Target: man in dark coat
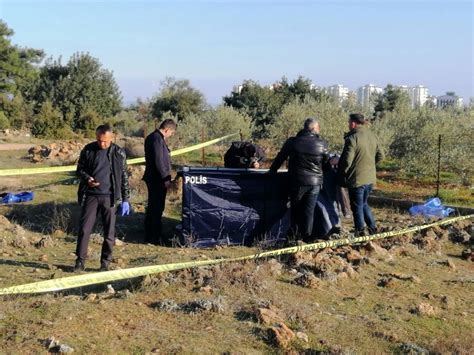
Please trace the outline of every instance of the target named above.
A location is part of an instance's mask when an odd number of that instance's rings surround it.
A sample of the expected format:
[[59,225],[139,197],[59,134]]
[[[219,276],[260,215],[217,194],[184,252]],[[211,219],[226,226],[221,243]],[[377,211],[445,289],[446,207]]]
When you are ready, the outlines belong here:
[[295,137],[292,137],[287,140],[278,154],[270,168],[270,172],[276,172],[285,160],[289,157],[288,168],[290,183],[291,225],[291,233],[298,239],[302,239],[307,242],[311,240],[314,216],[314,211],[323,180],[323,166],[329,159],[327,144],[319,135],[320,130],[319,121],[313,118],[307,118],[304,124],[304,129],[299,132]]
[[143,178],[147,186],[148,192],[148,203],[145,218],[145,242],[155,244],[165,244],[169,241],[162,236],[162,216],[164,209],[167,190],[171,185],[171,166],[170,151],[165,141],[172,136],[176,132],[177,124],[171,119],[165,119],[156,130],[146,137],[145,142],[145,159],[146,163],[145,172]]
[[263,150],[257,145],[249,142],[235,141],[237,142],[232,142],[231,147],[227,151],[224,156],[224,166],[227,168],[253,168],[257,169],[260,167],[260,163],[265,157]]
[[85,270],[85,263],[90,235],[94,226],[97,214],[101,213],[104,235],[100,261],[101,270],[108,270],[112,257],[112,250],[115,243],[115,231],[116,209],[120,205],[121,216],[128,215],[130,210],[129,199],[129,190],[126,155],[124,150],[112,142],[113,134],[111,127],[107,125],[100,125],[96,131],[96,141],[86,145],[80,154],[76,173],[80,180],[78,192],[78,200],[82,208],[81,212],[79,233],[76,250],[77,257],[74,272]]
[[345,136],[345,144],[338,165],[338,170],[340,185],[348,188],[350,202],[354,220],[355,232],[355,236],[366,235],[365,227],[367,227],[369,233],[373,234],[377,232],[376,223],[368,203],[368,197],[376,181],[376,164],[383,159],[383,154],[378,139],[374,133],[370,131],[369,125],[362,114],[350,114],[348,123],[350,131]]

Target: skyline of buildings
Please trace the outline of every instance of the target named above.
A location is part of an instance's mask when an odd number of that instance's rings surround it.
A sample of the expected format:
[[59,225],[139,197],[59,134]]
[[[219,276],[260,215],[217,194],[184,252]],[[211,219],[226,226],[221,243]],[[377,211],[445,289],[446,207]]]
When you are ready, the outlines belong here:
[[328,94],[336,98],[336,100],[340,103],[341,103],[348,99],[349,92],[348,88],[341,84],[336,84],[338,85],[334,85],[324,88],[323,90]]
[[[428,103],[435,107],[441,108],[450,106],[457,107],[462,107],[464,104],[464,99],[453,92],[447,92],[443,95],[429,95],[429,89],[423,85],[407,86],[409,85],[393,85],[391,86],[407,94],[410,104],[412,108],[420,107]],[[365,107],[373,104],[372,98],[376,95],[383,94],[386,89],[374,84],[366,84],[353,91],[342,84],[338,84],[322,87],[317,86],[311,82],[310,88],[321,90],[334,98],[340,105],[350,97],[355,98],[359,104]],[[233,92],[240,94],[244,86],[243,84],[233,86]],[[276,82],[267,86],[271,91],[281,86],[281,82]]]
[[[393,85],[394,88],[398,89],[407,94],[412,108],[423,106],[427,103],[440,108],[449,106],[462,107],[464,103],[464,99],[453,92],[446,92],[446,94],[438,96],[433,95],[429,95],[429,89],[422,85],[411,86],[403,85]],[[322,88],[322,90],[335,98],[338,102],[342,103],[352,94],[356,94],[357,100],[358,103],[365,107],[369,106],[371,103],[371,98],[375,95],[382,94],[385,89],[373,84],[367,84],[358,88],[357,91],[350,91],[349,88],[341,84],[334,85]]]
[[373,84],[367,84],[357,89],[357,102],[363,106],[364,107],[365,107],[369,106],[371,102],[371,98],[375,95],[377,95],[383,93],[383,88],[377,86]]
[[448,107],[448,106],[461,107],[463,106],[463,98],[458,96],[454,95],[454,93],[449,93],[449,92],[445,94],[447,95],[438,96],[437,99],[436,105],[441,108]]

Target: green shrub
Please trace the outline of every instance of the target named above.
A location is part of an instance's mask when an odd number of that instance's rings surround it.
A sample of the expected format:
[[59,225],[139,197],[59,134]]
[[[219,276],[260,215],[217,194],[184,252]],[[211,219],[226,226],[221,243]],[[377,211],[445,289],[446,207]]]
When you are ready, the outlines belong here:
[[95,131],[98,126],[105,123],[109,123],[110,122],[105,122],[101,118],[96,112],[92,110],[88,110],[85,114],[81,115],[76,121],[75,125],[76,131],[82,133],[86,137],[91,138],[95,138]]
[[140,116],[138,112],[134,110],[124,110],[119,113],[112,118],[110,122],[114,128],[114,131],[120,133],[125,136],[129,136],[142,137],[143,133],[144,121],[140,119]]
[[46,101],[41,108],[40,112],[35,116],[31,129],[32,134],[37,137],[42,138],[54,139],[55,138],[71,138],[73,135],[71,128],[65,124],[62,118],[62,114],[52,106],[51,102]]
[[474,166],[472,162],[474,158],[474,147],[472,141],[472,133],[474,129],[474,119],[472,110],[442,110],[426,107],[413,110],[409,109],[396,110],[392,112],[387,112],[384,117],[377,120],[372,125],[382,143],[387,149],[387,156],[398,161],[403,172],[416,178],[429,177],[436,178],[438,163],[438,139],[441,134],[441,169],[451,171],[456,174],[458,182],[467,185],[471,183],[474,172]]
[[10,123],[4,112],[0,111],[0,129],[6,129],[10,128]]

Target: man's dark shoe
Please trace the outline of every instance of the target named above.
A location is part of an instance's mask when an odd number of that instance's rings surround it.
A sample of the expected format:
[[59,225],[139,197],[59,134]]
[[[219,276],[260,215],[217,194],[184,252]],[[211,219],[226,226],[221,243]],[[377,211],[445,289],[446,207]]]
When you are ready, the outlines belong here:
[[372,235],[376,234],[380,232],[378,228],[376,227],[373,228],[369,227],[368,228],[369,234]]
[[338,233],[334,233],[332,234],[328,234],[326,238],[326,240],[330,241],[334,240],[338,240],[344,238]]
[[339,234],[341,234],[341,230],[342,231],[340,226],[334,226],[329,230],[328,235]]
[[356,238],[359,237],[368,236],[368,234],[366,230],[364,229],[360,229],[362,230],[356,230],[354,234],[355,239]]
[[84,261],[83,263],[80,259],[76,260],[75,265],[73,271],[76,272],[80,272],[85,271],[85,266]]
[[104,262],[102,262],[100,267],[100,271],[109,271],[110,269],[109,264]]

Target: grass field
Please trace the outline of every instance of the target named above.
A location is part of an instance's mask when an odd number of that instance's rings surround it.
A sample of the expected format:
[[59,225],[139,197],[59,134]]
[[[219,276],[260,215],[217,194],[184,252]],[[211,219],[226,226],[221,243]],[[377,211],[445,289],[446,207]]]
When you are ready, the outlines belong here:
[[[474,263],[460,257],[467,248],[473,248],[474,234],[472,220],[444,228],[439,228],[374,244],[303,253],[264,260],[185,270],[112,283],[115,293],[100,285],[52,294],[2,297],[0,312],[0,353],[47,353],[48,338],[53,337],[81,354],[212,353],[334,353],[375,353],[421,351],[473,354],[474,314]],[[35,200],[29,203],[0,207],[0,287],[72,275],[71,270],[74,262],[75,234],[79,209],[75,201],[77,187],[71,174],[0,178],[3,191],[35,190]],[[131,179],[133,216],[117,218],[118,236],[124,243],[115,247],[113,268],[124,268],[173,262],[246,255],[255,252],[256,248],[230,247],[209,249],[167,248],[142,244],[145,197],[140,168],[133,168]],[[431,189],[390,181],[382,176],[378,193],[422,201]],[[380,208],[374,210],[380,226],[390,230],[424,222],[411,218],[405,211]],[[164,220],[166,233],[173,234],[180,217],[180,193],[170,193]],[[18,151],[0,155],[1,167],[29,167],[34,165],[18,158],[25,153]],[[90,245],[91,249],[87,272],[99,271],[100,237],[94,237]],[[201,162],[200,152],[195,152],[174,163],[197,165]],[[453,202],[466,195],[466,190],[447,189]],[[221,156],[210,149],[209,163],[217,164]],[[279,316],[270,320],[261,316],[263,308]],[[346,219],[345,228],[350,229],[351,221]],[[472,205],[472,200],[466,199],[466,205]]]
[[[358,353],[398,351],[405,344],[414,344],[434,352],[472,353],[473,315],[474,263],[459,258],[464,246],[447,240],[441,232],[429,246],[410,242],[406,237],[398,239],[386,250],[368,251],[365,247],[346,248],[299,254],[295,256],[187,270],[127,281],[113,283],[116,293],[108,293],[104,285],[45,295],[3,297],[0,313],[0,342],[7,353],[37,353],[45,350],[44,341],[52,336],[82,353],[130,353],[143,354],[159,348],[161,353],[268,353],[291,350],[299,352],[312,350],[334,353],[353,351]],[[50,235],[45,247],[36,247],[18,237],[23,236],[32,243],[45,235],[15,225],[14,229],[4,235],[0,267],[0,285],[5,286],[71,275],[75,239],[71,234],[56,232]],[[253,248],[237,247],[205,250],[164,248],[141,244],[131,240],[115,249],[113,266],[122,268],[153,264],[243,255],[255,252]],[[307,334],[308,342],[294,338],[283,348],[271,335],[270,326],[257,319],[257,309],[269,306],[278,309],[282,320],[292,331]],[[378,209],[374,212],[383,225],[410,224],[409,216]],[[100,246],[98,242],[92,242],[89,271],[98,271]],[[192,309],[193,303],[206,301],[219,303],[219,309]],[[352,250],[360,253],[361,259],[347,263],[345,255]],[[295,281],[303,275],[314,275],[313,283],[304,284]],[[432,307],[432,313],[418,314],[415,309],[423,304]],[[334,267],[334,263],[352,265],[344,273]],[[312,261],[324,254],[328,257],[317,263]],[[172,220],[166,219],[167,228],[174,224]],[[164,307],[171,304],[177,307]]]

